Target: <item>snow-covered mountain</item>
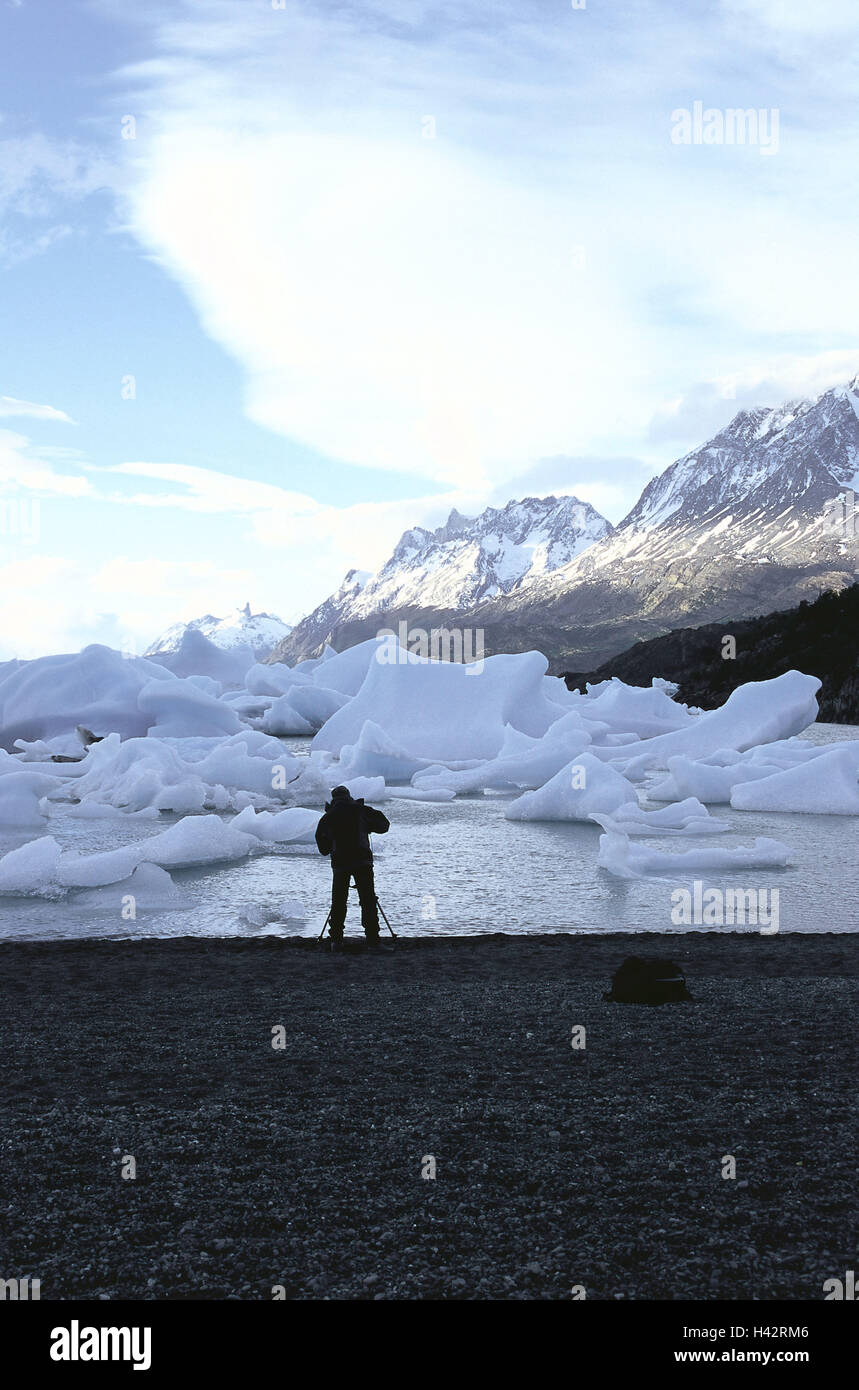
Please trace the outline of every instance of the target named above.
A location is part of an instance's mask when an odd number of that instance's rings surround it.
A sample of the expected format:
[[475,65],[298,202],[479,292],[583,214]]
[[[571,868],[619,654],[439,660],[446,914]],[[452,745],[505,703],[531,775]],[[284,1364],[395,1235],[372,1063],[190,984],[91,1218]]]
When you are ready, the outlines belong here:
[[859,469],[859,376],[847,385],[829,390],[816,401],[794,401],[774,409],[741,410],[723,430],[701,448],[680,459],[650,483],[619,529],[637,533],[660,527],[731,525],[739,517],[745,526],[767,528],[778,520],[778,531],[770,536],[780,550],[799,540],[807,525],[819,523],[826,500],[839,490],[854,487]]
[[859,376],[811,401],[792,402],[777,408],[742,411],[705,445],[680,459],[647,485],[635,506],[610,535],[503,606],[494,603],[483,613],[488,627],[506,629],[508,646],[522,646],[529,631],[539,630],[549,651],[572,669],[588,669],[587,660],[599,655],[602,661],[640,638],[658,635],[675,627],[764,614],[856,581],[858,559],[856,525],[833,526],[831,503],[838,495],[856,491],[859,480]]
[[341,633],[359,630],[365,636],[404,617],[413,622],[423,612],[451,617],[488,600],[515,592],[566,564],[613,530],[610,524],[589,505],[572,496],[552,497],[515,500],[500,509],[490,508],[471,520],[452,510],[446,523],[432,532],[417,526],[404,533],[386,564],[374,576],[351,570],[338,590],[299,624],[277,650],[277,659],[292,661],[318,649],[326,640],[341,646]]
[[278,643],[292,631],[291,627],[273,614],[263,613],[252,614],[248,603],[221,619],[209,614],[190,622],[174,624],[149,646],[143,655],[150,657],[177,652],[187,631],[198,631],[222,650],[229,651],[236,648],[250,648],[259,660],[267,657]]
[[[482,628],[487,651],[541,649],[551,656],[553,669],[590,670],[635,642],[684,626],[761,615],[854,582],[859,572],[859,513],[849,493],[859,493],[859,376],[815,399],[739,412],[722,431],[654,478],[616,529],[575,498],[526,499],[469,521],[453,512],[446,525],[431,533],[419,528],[406,532],[388,563],[371,579],[351,573],[339,591],[299,624],[277,650],[289,661],[314,653],[326,639],[340,650],[403,618],[425,627],[455,623]],[[846,493],[846,525],[833,525],[832,501]]]

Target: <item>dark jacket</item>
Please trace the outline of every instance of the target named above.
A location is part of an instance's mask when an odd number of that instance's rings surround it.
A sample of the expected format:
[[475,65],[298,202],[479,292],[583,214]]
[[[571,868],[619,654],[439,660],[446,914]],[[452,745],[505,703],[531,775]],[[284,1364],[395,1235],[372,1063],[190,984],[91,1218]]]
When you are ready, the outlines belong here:
[[322,855],[331,855],[332,870],[352,870],[373,864],[373,857],[369,836],[370,832],[382,834],[389,830],[389,821],[382,812],[364,804],[363,799],[343,798],[326,803],[325,813],[318,823],[315,834],[317,846]]

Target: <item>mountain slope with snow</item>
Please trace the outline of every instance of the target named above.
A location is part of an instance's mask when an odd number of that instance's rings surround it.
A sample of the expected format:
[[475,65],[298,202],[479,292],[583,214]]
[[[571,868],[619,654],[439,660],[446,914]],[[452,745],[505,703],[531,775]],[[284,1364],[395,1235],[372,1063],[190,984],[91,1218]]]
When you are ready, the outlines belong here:
[[556,667],[591,668],[638,639],[660,635],[674,627],[764,614],[854,582],[859,568],[855,513],[841,526],[833,525],[832,502],[859,485],[859,376],[812,401],[795,402],[773,409],[743,411],[705,445],[680,459],[647,485],[634,508],[609,536],[507,603],[488,605],[481,614],[496,643],[502,631],[512,649],[533,645],[530,634],[539,630]]
[[[525,499],[469,521],[453,512],[446,525],[431,533],[419,528],[406,532],[388,563],[366,583],[350,582],[299,625],[277,650],[288,661],[315,653],[325,640],[342,649],[403,618],[424,628],[456,624],[483,630],[486,651],[541,649],[551,657],[553,669],[592,669],[638,640],[659,636],[673,628],[762,615],[855,582],[859,567],[859,526],[848,495],[859,490],[859,376],[813,400],[792,401],[777,407],[740,411],[722,431],[654,478],[616,530],[576,498]],[[845,524],[833,525],[832,503],[846,493]]]
[[258,659],[264,659],[291,632],[292,628],[275,615],[262,612],[253,615],[247,602],[243,608],[238,608],[222,619],[209,614],[185,624],[181,623],[174,624],[149,646],[143,655],[153,658],[178,651],[187,631],[198,631],[216,646],[225,651],[249,647]]
[[277,650],[277,660],[298,660],[326,642],[344,646],[343,633],[348,630],[354,642],[404,618],[412,622],[427,612],[452,621],[455,615],[498,596],[510,595],[566,564],[611,532],[611,525],[588,504],[572,497],[514,500],[501,509],[489,508],[473,520],[452,511],[446,523],[432,532],[417,526],[404,533],[387,563],[372,577],[350,571],[340,589],[299,624]]

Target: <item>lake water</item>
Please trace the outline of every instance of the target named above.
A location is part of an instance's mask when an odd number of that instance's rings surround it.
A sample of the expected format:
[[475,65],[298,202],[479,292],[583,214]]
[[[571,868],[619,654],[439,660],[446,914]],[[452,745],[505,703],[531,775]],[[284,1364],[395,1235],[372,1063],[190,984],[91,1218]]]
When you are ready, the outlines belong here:
[[[671,924],[671,890],[687,879],[618,879],[595,865],[600,830],[596,825],[510,822],[503,818],[508,796],[482,795],[440,804],[395,801],[383,804],[392,824],[388,837],[376,840],[376,890],[396,932],[406,935],[680,930]],[[192,896],[194,907],[180,911],[139,911],[137,921],[122,922],[117,909],[75,907],[73,896],[56,902],[0,897],[0,939],[45,939],[88,937],[317,935],[326,919],[330,889],[330,867],[313,848],[304,845],[206,870],[172,870],[173,879]],[[731,823],[731,833],[692,840],[650,837],[637,843],[674,851],[703,843],[709,847],[750,844],[757,835],[783,840],[794,853],[795,865],[785,870],[738,870],[726,875],[698,874],[707,886],[779,889],[780,931],[859,931],[857,896],[859,818],[741,812],[714,805],[712,814]],[[66,848],[85,854],[114,848],[156,834],[177,818],[163,815],[158,822],[84,821],[67,816],[61,808],[51,818],[48,831]],[[298,899],[306,909],[306,922],[273,922],[254,926],[285,899]],[[804,736],[819,744],[859,737],[859,727],[815,724]],[[0,855],[33,837],[0,833]],[[347,933],[360,933],[356,894],[351,893]],[[306,752],[307,742],[283,740],[291,752]]]

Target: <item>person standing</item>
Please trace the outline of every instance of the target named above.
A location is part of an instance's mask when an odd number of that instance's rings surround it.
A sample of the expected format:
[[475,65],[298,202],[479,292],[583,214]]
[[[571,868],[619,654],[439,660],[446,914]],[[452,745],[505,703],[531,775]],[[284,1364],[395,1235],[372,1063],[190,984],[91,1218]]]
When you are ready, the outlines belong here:
[[350,881],[354,878],[359,895],[362,925],[369,949],[381,950],[379,917],[374,878],[373,854],[369,837],[371,833],[385,834],[389,828],[389,821],[382,812],[364,803],[363,799],[353,799],[347,787],[339,786],[332,789],[331,797],[317,826],[315,836],[317,847],[322,855],[331,857],[332,876],[332,891],[329,933],[332,951],[342,949]]

